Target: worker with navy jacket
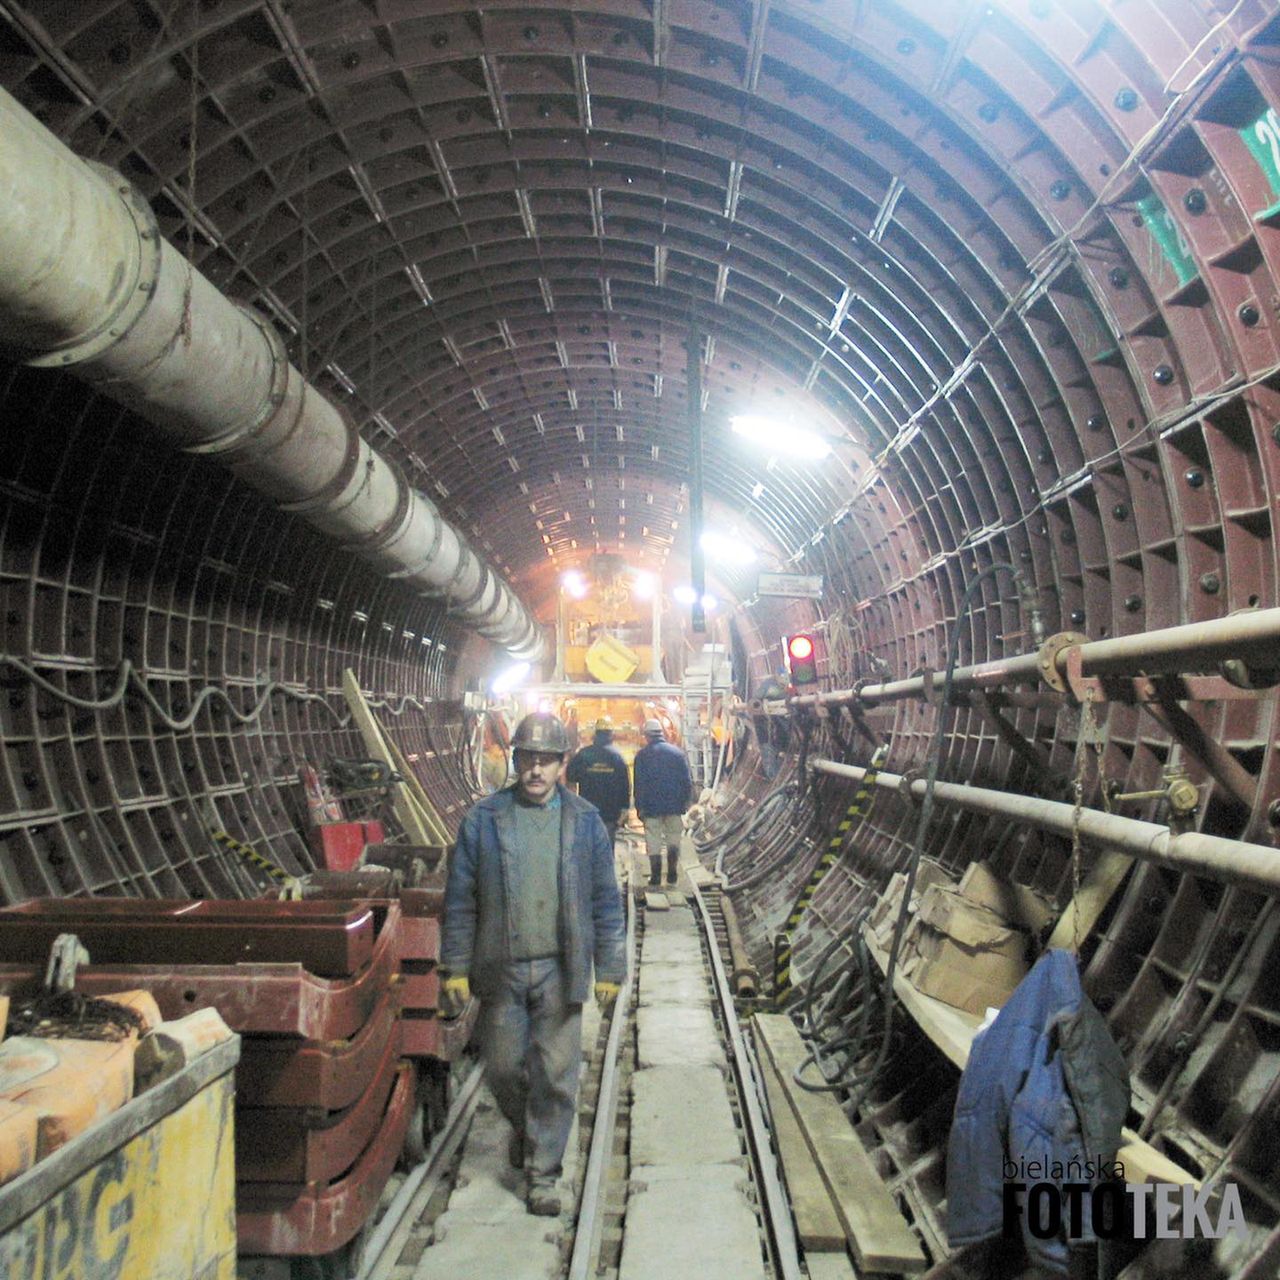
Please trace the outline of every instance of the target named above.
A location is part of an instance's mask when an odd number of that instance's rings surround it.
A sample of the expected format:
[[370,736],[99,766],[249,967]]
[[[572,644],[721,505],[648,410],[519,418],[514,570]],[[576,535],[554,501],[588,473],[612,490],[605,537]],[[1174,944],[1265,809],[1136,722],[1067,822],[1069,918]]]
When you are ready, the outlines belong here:
[[677,878],[683,814],[687,811],[692,797],[692,778],[687,758],[683,750],[666,741],[661,723],[655,717],[645,721],[644,731],[649,743],[637,753],[634,760],[635,808],[644,825],[646,847],[650,865],[650,887],[661,884],[662,854],[665,846],[667,860],[667,884],[675,885]]
[[509,1157],[527,1173],[527,1207],[532,1214],[559,1215],[562,1199],[557,1182],[574,1115],[582,1053],[582,1005],[592,990],[603,1010],[613,1004],[626,973],[624,913],[615,875],[613,850],[598,811],[558,782],[570,747],[564,724],[552,714],[532,713],[519,722],[512,740],[517,784],[478,801],[465,816],[448,868],[440,961],[445,975],[440,1004],[445,1014],[459,1012],[473,993],[481,1002],[480,1033],[487,1082],[513,1131]]
[[621,753],[612,745],[614,726],[611,716],[602,716],[595,722],[593,743],[578,752],[570,762],[566,776],[566,783],[577,786],[579,796],[598,808],[612,843],[622,816],[630,807],[631,789],[628,767]]

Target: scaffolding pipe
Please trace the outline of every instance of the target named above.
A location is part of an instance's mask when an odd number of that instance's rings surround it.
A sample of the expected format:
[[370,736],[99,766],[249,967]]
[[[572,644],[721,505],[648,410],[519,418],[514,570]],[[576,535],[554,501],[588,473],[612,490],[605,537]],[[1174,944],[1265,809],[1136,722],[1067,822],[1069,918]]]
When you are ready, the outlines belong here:
[[[1085,807],[1079,812],[1079,828],[1082,838],[1128,854],[1136,858],[1225,883],[1244,886],[1268,894],[1280,893],[1280,849],[1196,832],[1175,833],[1165,826]],[[1075,828],[1076,812],[1074,805],[1024,795],[939,781],[934,786],[935,801],[989,816],[1007,817],[1069,839]],[[908,789],[912,799],[922,800],[927,785],[923,779],[906,780],[902,775],[880,772],[874,780],[877,786],[901,793]],[[808,762],[813,771],[854,781],[863,780],[866,769],[819,758]]]
[[[1152,675],[1213,670],[1222,660],[1239,659],[1250,665],[1273,669],[1280,660],[1280,607],[1247,611],[1227,617],[1059,648],[1053,657],[1057,673],[1065,674],[1070,654],[1078,649],[1083,676]],[[993,689],[1012,684],[1037,682],[1041,677],[1041,655],[1039,651],[957,668],[951,685],[955,694]],[[921,676],[816,694],[800,695],[788,699],[789,707],[850,704],[871,705],[924,695],[927,677]]]
[[66,369],[143,417],[179,448],[211,457],[284,510],[297,515],[380,572],[427,596],[444,597],[454,618],[518,657],[535,660],[544,650],[541,628],[504,581],[395,465],[372,448],[334,406],[290,364],[279,336],[265,319],[232,302],[163,239],[151,210],[123,176],[79,158],[7,93],[0,89],[0,348],[31,365]]

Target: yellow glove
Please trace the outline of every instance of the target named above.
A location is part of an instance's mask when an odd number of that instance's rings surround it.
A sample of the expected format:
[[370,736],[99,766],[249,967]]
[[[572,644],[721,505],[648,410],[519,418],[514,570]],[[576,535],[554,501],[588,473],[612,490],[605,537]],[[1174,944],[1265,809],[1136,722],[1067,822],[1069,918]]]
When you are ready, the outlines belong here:
[[607,981],[597,981],[594,986],[594,993],[596,1001],[602,1011],[610,1010],[620,993],[620,984]]
[[471,998],[471,991],[468,977],[464,975],[456,975],[446,979],[443,984],[440,997],[440,1013],[446,1018],[458,1018]]

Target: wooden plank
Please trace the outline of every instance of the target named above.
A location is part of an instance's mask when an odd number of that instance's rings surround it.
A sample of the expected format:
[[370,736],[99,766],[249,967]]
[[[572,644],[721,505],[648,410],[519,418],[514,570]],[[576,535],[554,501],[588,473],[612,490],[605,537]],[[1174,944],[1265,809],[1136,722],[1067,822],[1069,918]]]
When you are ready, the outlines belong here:
[[1133,862],[1132,857],[1114,850],[1103,850],[1095,864],[1083,881],[1078,893],[1063,911],[1048,940],[1046,947],[1075,950],[1075,938],[1086,938],[1097,923]]
[[448,845],[452,843],[446,827],[425,789],[405,757],[389,734],[379,725],[380,735],[393,764],[405,780],[405,785],[417,806],[423,813],[428,826],[436,838],[428,843]]
[[791,1075],[808,1054],[795,1025],[784,1015],[757,1014],[754,1019],[757,1037],[775,1069],[794,1116],[829,1191],[857,1265],[863,1271],[897,1273],[923,1271],[927,1264],[921,1245],[902,1216],[897,1205],[844,1112],[831,1094],[811,1093],[794,1084]]
[[[899,1002],[911,1015],[921,1030],[954,1064],[963,1069],[968,1060],[972,1044],[982,1020],[919,992],[899,974],[895,974],[895,991]],[[1116,1158],[1125,1168],[1125,1182],[1163,1181],[1200,1186],[1196,1178],[1142,1139],[1131,1128],[1123,1128],[1122,1143]],[[882,973],[887,970],[887,955],[878,947],[871,930],[864,926],[863,936],[870,954]]]
[[[362,694],[352,671],[348,668],[343,675],[343,690],[348,706],[360,732],[369,756],[380,760],[391,768],[395,767],[377,724]],[[433,833],[426,827],[403,787],[395,786],[391,792],[394,811],[398,821],[413,843],[428,845],[438,843],[433,837]]]
[[854,1266],[842,1243],[840,1252],[810,1252],[805,1259],[805,1265],[811,1280],[858,1280]]
[[838,1251],[844,1257],[846,1246],[845,1232],[829,1193],[792,1111],[784,1089],[771,1061],[763,1053],[759,1058],[762,1079],[768,1100],[773,1129],[800,1242],[807,1251],[824,1252]]

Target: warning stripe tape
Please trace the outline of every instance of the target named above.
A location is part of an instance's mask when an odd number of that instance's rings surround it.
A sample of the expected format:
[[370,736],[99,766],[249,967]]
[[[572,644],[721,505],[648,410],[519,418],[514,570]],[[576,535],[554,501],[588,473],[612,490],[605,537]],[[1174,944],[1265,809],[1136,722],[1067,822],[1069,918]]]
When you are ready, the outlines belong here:
[[249,845],[237,840],[225,831],[215,831],[210,834],[214,841],[256,867],[278,880],[287,881],[294,877]]
[[877,776],[888,755],[888,744],[882,744],[874,753],[864,776],[829,842],[826,850],[819,859],[774,942],[774,999],[782,998],[791,988],[790,968],[793,933],[810,906],[819,886],[829,871],[839,859],[849,831],[868,814],[874,802]]

